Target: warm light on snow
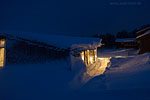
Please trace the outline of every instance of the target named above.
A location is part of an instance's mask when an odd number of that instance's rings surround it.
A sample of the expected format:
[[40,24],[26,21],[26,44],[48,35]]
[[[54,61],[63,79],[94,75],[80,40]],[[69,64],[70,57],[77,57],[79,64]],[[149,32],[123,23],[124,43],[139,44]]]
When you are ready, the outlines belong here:
[[127,58],[127,56],[115,56],[115,58]]
[[82,51],[81,54],[81,58],[85,64],[86,66],[86,71],[83,75],[83,79],[82,82],[85,83],[92,78],[96,76],[98,76],[104,73],[106,69],[106,68],[110,66],[110,61],[111,57],[99,58],[97,56],[97,49],[93,49],[95,50],[90,50]]
[[96,76],[98,76],[104,74],[105,71],[107,67],[110,67],[110,61],[111,57],[107,57],[109,58],[96,58],[96,61],[92,63],[94,64],[92,64],[86,65],[86,70],[83,75],[82,79],[82,83],[84,84],[88,82],[88,81]]
[[87,74],[93,77],[100,75],[104,73],[106,69],[106,67],[109,67],[110,61],[111,58],[97,58],[97,61],[91,65],[87,66]]

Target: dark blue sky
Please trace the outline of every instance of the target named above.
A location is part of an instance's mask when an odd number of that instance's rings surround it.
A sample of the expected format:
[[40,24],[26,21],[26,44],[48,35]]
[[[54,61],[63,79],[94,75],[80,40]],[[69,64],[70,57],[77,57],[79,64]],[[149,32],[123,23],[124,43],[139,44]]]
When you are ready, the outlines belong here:
[[28,32],[48,33],[57,34],[57,33],[62,34],[87,34],[104,33],[109,32],[114,34],[119,31],[123,29],[131,30],[139,27],[144,24],[149,24],[150,22],[150,0],[0,0],[0,30]]

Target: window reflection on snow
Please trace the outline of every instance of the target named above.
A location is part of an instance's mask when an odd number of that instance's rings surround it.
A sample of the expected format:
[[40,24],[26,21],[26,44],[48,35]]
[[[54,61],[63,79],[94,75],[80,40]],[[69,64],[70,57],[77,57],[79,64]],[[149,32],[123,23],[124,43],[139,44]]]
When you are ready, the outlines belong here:
[[82,78],[82,83],[85,83],[92,78],[96,76],[98,76],[104,73],[106,69],[106,68],[110,66],[110,61],[111,57],[103,58],[101,58],[97,57],[97,49],[93,49],[95,50],[90,50],[82,51],[81,54],[81,58],[86,66],[86,71],[83,73]]

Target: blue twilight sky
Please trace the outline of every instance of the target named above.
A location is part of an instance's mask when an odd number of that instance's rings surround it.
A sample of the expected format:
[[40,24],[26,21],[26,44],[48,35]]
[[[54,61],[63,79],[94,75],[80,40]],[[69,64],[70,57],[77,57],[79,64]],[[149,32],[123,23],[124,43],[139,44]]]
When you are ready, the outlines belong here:
[[90,34],[101,33],[105,34],[107,32],[113,33],[114,34],[119,31],[123,29],[131,30],[140,27],[141,25],[148,24],[150,23],[150,0],[0,0],[0,31],[5,31],[3,30],[9,31],[30,32],[44,33],[61,34],[80,34],[78,35],[86,34]]

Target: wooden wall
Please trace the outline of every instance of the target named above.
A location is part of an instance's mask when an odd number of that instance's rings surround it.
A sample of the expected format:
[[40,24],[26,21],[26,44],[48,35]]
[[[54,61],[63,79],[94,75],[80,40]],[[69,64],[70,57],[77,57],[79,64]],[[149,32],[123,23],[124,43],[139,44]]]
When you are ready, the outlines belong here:
[[148,35],[143,37],[137,40],[140,42],[140,49],[139,54],[144,54],[142,53],[150,52],[150,34]]
[[[12,46],[10,47],[7,46],[6,51],[6,63],[27,63],[42,62],[50,60],[63,59],[65,59],[68,55],[69,57],[69,51],[60,51],[62,50],[57,51],[56,49],[43,46],[36,44],[30,44],[23,41],[17,41],[10,45]],[[16,41],[14,40],[9,40],[12,41]]]

